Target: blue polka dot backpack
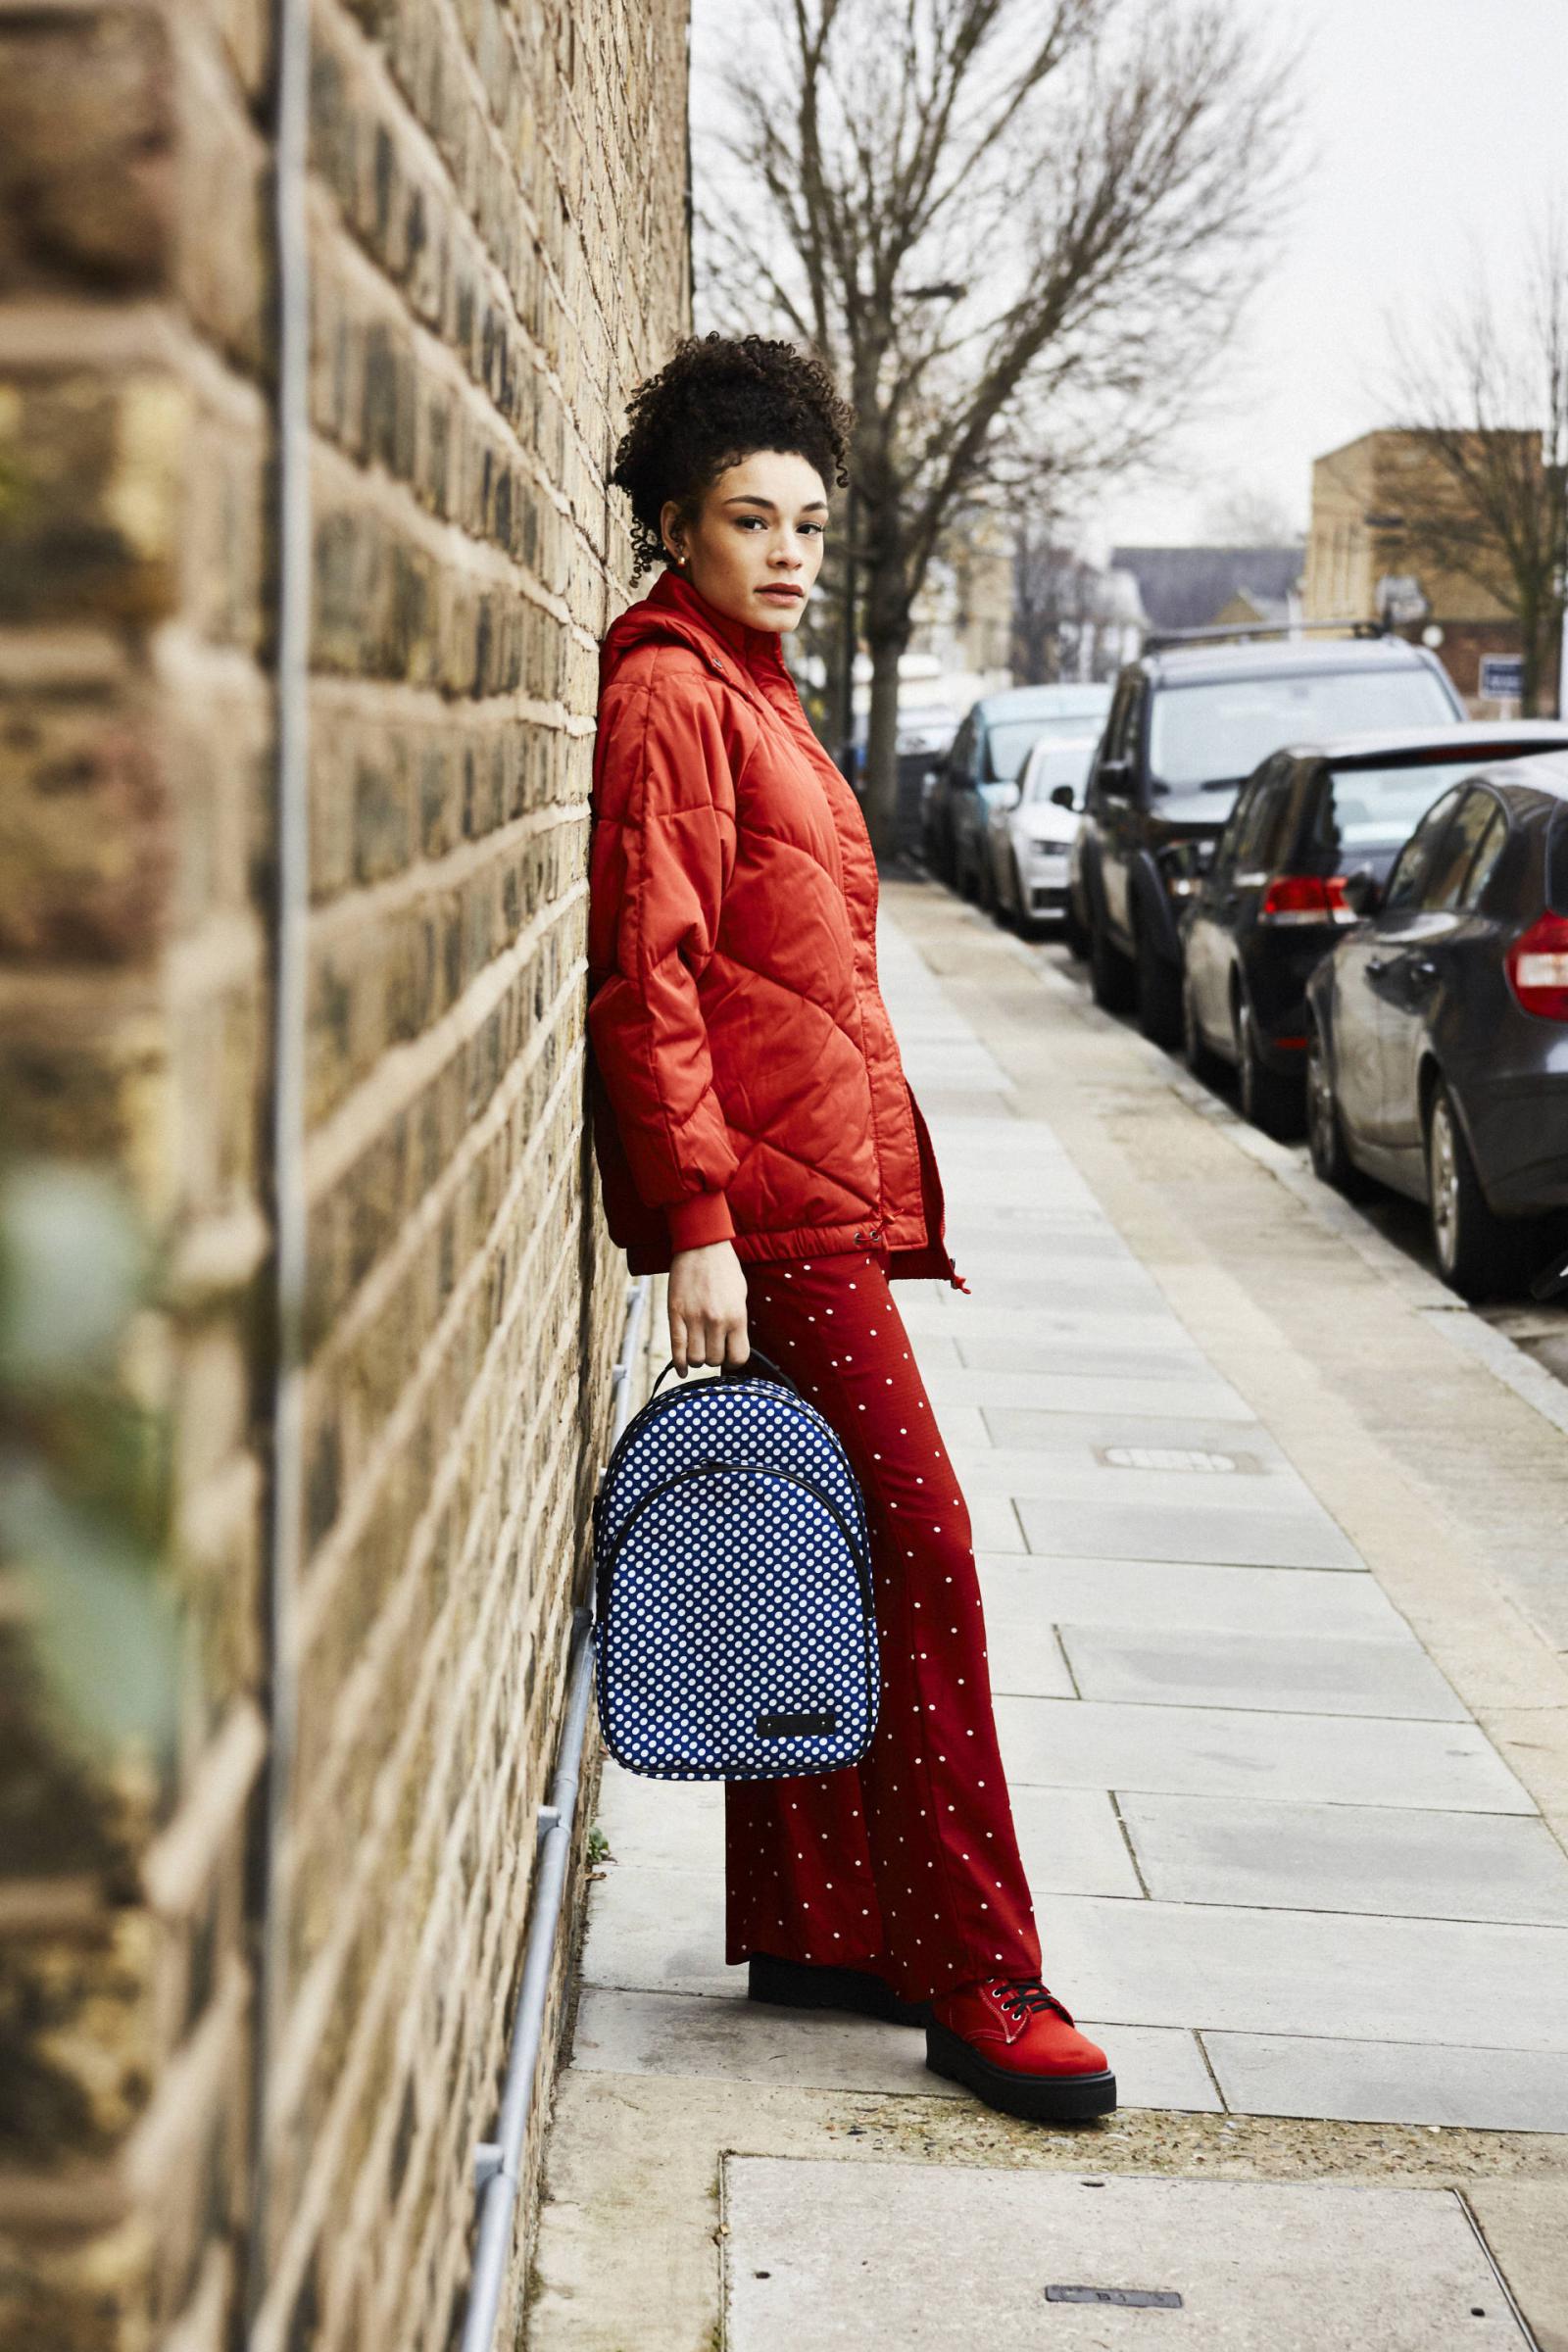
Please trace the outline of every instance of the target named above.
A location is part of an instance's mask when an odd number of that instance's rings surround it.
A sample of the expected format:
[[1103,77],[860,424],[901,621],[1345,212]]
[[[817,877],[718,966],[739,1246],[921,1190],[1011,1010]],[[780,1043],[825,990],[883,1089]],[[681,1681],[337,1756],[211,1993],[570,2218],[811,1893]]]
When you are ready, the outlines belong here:
[[870,1744],[876,1722],[879,1673],[865,1512],[859,1489],[836,1432],[783,1372],[754,1350],[745,1365],[659,1394],[670,1364],[614,1447],[594,1504],[596,1691],[604,1740],[617,1763],[640,1775],[678,1780],[754,1780],[832,1771],[859,1760]]

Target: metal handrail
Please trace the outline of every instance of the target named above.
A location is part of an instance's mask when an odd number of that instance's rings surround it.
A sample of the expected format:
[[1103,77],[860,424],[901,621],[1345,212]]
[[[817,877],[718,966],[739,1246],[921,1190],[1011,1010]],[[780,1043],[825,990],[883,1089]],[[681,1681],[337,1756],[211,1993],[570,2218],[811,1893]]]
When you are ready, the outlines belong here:
[[[571,1847],[593,1680],[592,1611],[584,1606],[575,1611],[566,1673],[566,1702],[556,1770],[547,1802],[538,1807],[535,1886],[495,2140],[480,2142],[475,2151],[475,2182],[479,2203],[475,2252],[460,2352],[491,2352],[511,2249],[514,2213],[520,2184],[519,2170],[532,2106],[544,2020]],[[610,1442],[612,1446],[630,1417],[633,1372],[652,1285],[646,1275],[629,1288],[621,1351],[612,1375],[613,1403]]]

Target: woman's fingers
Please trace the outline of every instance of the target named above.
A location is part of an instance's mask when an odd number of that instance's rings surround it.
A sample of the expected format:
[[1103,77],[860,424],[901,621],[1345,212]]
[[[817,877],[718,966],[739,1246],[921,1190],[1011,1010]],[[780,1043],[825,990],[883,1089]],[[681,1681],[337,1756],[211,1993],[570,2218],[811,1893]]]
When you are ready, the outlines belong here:
[[688,1368],[688,1337],[686,1319],[671,1308],[668,1315],[671,1355],[678,1377],[684,1378]]

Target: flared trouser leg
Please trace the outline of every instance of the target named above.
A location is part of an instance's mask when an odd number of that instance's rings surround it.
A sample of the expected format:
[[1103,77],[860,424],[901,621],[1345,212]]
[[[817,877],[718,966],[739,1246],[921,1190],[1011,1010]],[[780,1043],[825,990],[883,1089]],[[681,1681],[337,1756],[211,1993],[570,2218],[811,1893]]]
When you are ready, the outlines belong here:
[[878,1252],[858,1251],[807,1261],[747,1264],[750,1339],[817,1405],[843,1440],[866,1502],[882,1679],[874,1741],[858,1764],[829,1774],[726,1784],[726,1959],[734,1964],[759,1951],[809,1962],[875,1967],[904,1999],[918,1999],[986,1976],[1037,1974],[1042,1954],[996,1738],[981,1599],[968,1514]]

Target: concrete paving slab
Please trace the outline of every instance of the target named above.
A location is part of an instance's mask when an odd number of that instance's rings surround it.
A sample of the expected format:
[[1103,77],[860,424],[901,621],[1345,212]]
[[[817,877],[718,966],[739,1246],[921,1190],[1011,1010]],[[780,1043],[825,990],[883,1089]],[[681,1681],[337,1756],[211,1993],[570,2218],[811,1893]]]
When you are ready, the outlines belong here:
[[1125,1560],[981,1555],[978,1562],[988,1618],[993,1607],[1053,1622],[1145,1630],[1172,1627],[1196,1631],[1307,1633],[1327,1638],[1387,1638],[1406,1631],[1403,1620],[1373,1578],[1321,1570],[1297,1570]]
[[1480,1731],[1471,1725],[1366,1721],[1361,1719],[1053,1700],[1004,1694],[995,1701],[1002,1751],[1009,1782],[1214,1797],[1275,1797],[1298,1801],[1398,1806],[1482,1813],[1534,1814],[1534,1803]]
[[1037,1554],[1159,1559],[1266,1567],[1360,1569],[1363,1565],[1340,1529],[1328,1517],[1214,1502],[1211,1492],[1220,1482],[1205,1479],[1201,1498],[1184,1499],[1178,1507],[1152,1497],[1121,1496],[1104,1501],[1078,1496],[1018,1496],[1016,1506],[1029,1550]]
[[1465,2198],[1493,2255],[1508,2280],[1541,2352],[1568,2352],[1568,2266],[1562,2255],[1568,2240],[1568,2180],[1554,2181],[1477,2181],[1468,2188]]
[[[846,2016],[751,2004],[738,1982],[729,1998],[587,1988],[580,2005],[571,2063],[590,2071],[636,2075],[686,2075],[813,2088],[844,2088],[875,2093],[968,2100],[968,2093],[926,2068],[923,2032]],[[1116,2029],[1118,2092],[1122,2107],[1220,2113],[1221,2103],[1193,2034],[1165,2029]],[[1093,2036],[1097,2027],[1087,2020],[1083,2029]]]
[[1150,1894],[1160,1900],[1568,1927],[1568,1861],[1544,1822],[1516,1817],[1346,1805],[1125,1795],[1119,1809]]
[[1058,1631],[1079,1692],[1087,1699],[1155,1705],[1179,1705],[1468,1722],[1468,1712],[1408,1632],[1381,1641],[1326,1639],[1315,1635],[1155,1631],[1140,1634],[1118,1629],[1063,1626]]
[[1010,1790],[1011,1809],[1026,1876],[1036,1899],[1054,1892],[1093,1893],[1141,1899],[1143,1890],[1109,1794],[1094,1790],[1017,1787]]
[[1211,2033],[1203,2038],[1229,2107],[1243,2114],[1341,2118],[1348,2121],[1560,2133],[1568,2132],[1568,2051],[1543,2052]]
[[623,1863],[612,1869],[594,1888],[580,1965],[583,1984],[728,1996],[744,1984],[745,1969],[724,1963],[724,1893],[722,1874],[710,1869],[652,1867]]
[[616,1863],[632,1862],[644,1866],[722,1870],[724,1843],[724,1796],[722,1784],[664,1782],[630,1773],[606,1756],[603,1766],[598,1815]]
[[[1051,2178],[976,2168],[861,2164],[729,2154],[723,2163],[724,2344],[735,2352],[858,2352],[872,2343],[882,2352],[1085,2352],[1143,2343],[1286,2352],[1522,2352],[1526,2341],[1460,2201],[1448,2191],[1226,2181],[1182,2181],[1084,2174]],[[1160,2296],[1165,2306],[1129,2307],[1126,2296]]]
[[1054,1628],[1040,1611],[1004,1606],[995,1619],[986,1610],[986,1642],[994,1690],[1070,1698],[1078,1695]]
[[976,1551],[1022,1554],[1028,1549],[1017,1512],[1011,1500],[1004,1495],[966,1494],[971,1530],[971,1540]]
[[1205,1464],[1221,1458],[1241,1466],[1228,1470],[1191,1465],[1184,1449],[1164,1444],[1148,1426],[1134,1424],[1130,1436],[1110,1438],[1104,1452],[1121,1458],[1098,1458],[1093,1446],[1083,1446],[1077,1455],[1030,1446],[952,1447],[954,1466],[966,1486],[981,1494],[1006,1493],[1016,1500],[1041,1499],[1054,1503],[1085,1502],[1143,1510],[1155,1507],[1174,1520],[1196,1512],[1298,1517],[1310,1528],[1334,1526],[1303,1481],[1282,1456],[1232,1435],[1220,1455],[1204,1455]]
[[1020,1350],[1076,1341],[1127,1349],[1190,1353],[1191,1344],[1167,1311],[1129,1303],[1116,1304],[1102,1315],[1095,1303],[1092,1282],[1085,1285],[1080,1302],[1056,1296],[1040,1302],[994,1303],[931,1285],[902,1285],[898,1302],[906,1327],[917,1333],[956,1338],[963,1345],[1004,1342]]
[[[598,1818],[609,1838],[612,1856],[606,1878],[595,1883],[595,1896],[624,1865],[644,1870],[674,1869],[715,1876],[723,1872],[724,1826],[723,1793],[720,1785],[660,1783],[633,1775],[607,1761]],[[1109,1794],[1095,1789],[1018,1788],[1011,1792],[1014,1821],[1029,1882],[1036,1892],[1063,1891],[1138,1897],[1143,1890]]]
[[1081,1397],[1059,1408],[1041,1409],[1031,1406],[1003,1376],[994,1375],[991,1396],[964,1401],[980,1406],[988,1443],[1001,1451],[1041,1459],[1097,1462],[1104,1449],[1193,1453],[1242,1462],[1245,1467],[1228,1473],[1187,1473],[1191,1475],[1255,1476],[1261,1471],[1292,1473],[1288,1458],[1273,1438],[1256,1425],[1244,1435],[1233,1417],[1162,1409],[1152,1416],[1125,1406],[1102,1409]]
[[1028,1339],[1004,1335],[972,1334],[958,1327],[920,1332],[916,1337],[921,1354],[940,1337],[951,1337],[956,1362],[972,1370],[1023,1375],[1033,1373],[1060,1377],[1211,1382],[1217,1379],[1205,1359],[1185,1339],[1169,1334],[1132,1341],[1096,1332],[1087,1319],[1062,1319],[1059,1330],[1036,1332]]
[[1028,1408],[1044,1418],[1071,1412],[1133,1418],[1146,1422],[1203,1420],[1211,1426],[1224,1426],[1234,1444],[1247,1443],[1241,1433],[1249,1424],[1255,1432],[1256,1418],[1237,1393],[1218,1380],[1188,1377],[1120,1376],[1072,1371],[1025,1372],[1000,1365],[996,1370],[948,1369],[926,1361],[924,1343],[916,1350],[930,1396],[940,1412],[951,1403],[1004,1409]]
[[1472,2044],[1543,2053],[1568,2054],[1568,1931],[1549,1928],[1375,1918],[1063,1896],[1052,1898],[1043,1921],[1048,1978],[1070,2005],[1133,2024],[1191,2026],[1198,2030],[1456,2046]]

